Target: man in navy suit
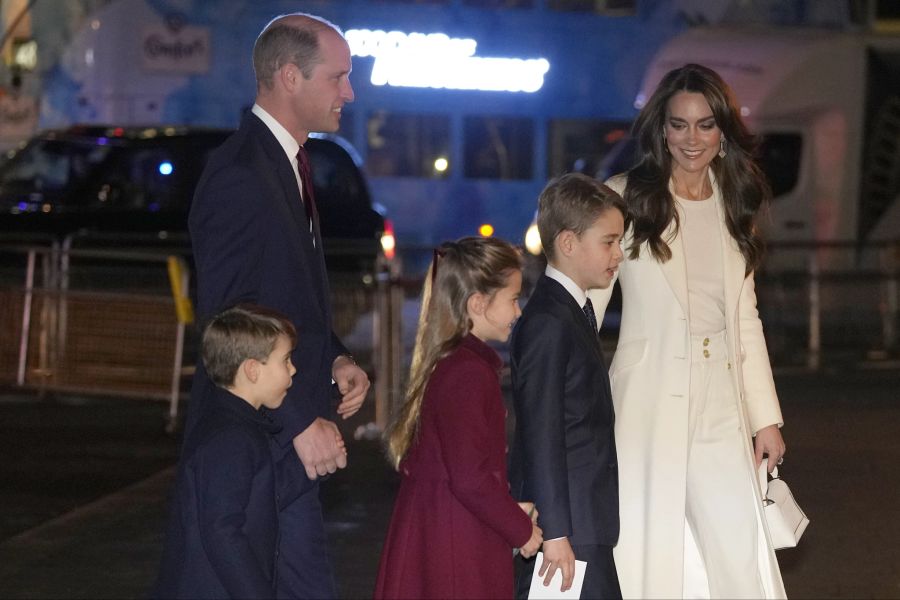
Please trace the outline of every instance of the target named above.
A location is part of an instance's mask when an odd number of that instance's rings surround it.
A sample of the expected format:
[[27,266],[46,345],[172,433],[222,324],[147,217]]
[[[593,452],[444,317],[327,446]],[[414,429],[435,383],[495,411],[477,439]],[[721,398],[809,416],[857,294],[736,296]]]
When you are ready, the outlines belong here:
[[[283,312],[297,328],[299,342],[292,356],[301,384],[291,388],[281,407],[270,414],[282,428],[277,438],[283,453],[295,453],[299,458],[291,475],[295,480],[279,486],[281,548],[277,566],[277,590],[279,597],[323,598],[337,595],[328,559],[318,486],[308,481],[346,467],[346,453],[330,407],[332,380],[342,397],[336,412],[345,419],[360,409],[369,386],[368,376],[355,363],[332,330],[332,313],[314,195],[308,174],[308,161],[302,146],[310,132],[333,132],[339,128],[342,106],[355,98],[349,80],[352,55],[338,27],[318,17],[300,13],[276,17],[261,31],[252,53],[257,82],[256,103],[243,119],[237,132],[212,154],[199,183],[190,212],[189,225],[198,278],[198,312],[203,320],[227,307],[247,301]],[[186,425],[186,436],[204,412],[213,387],[203,369],[197,366]]]
[[[522,501],[533,501],[539,513],[538,522],[544,533],[543,560],[539,572],[547,585],[560,568],[563,592],[572,586],[576,559],[587,562],[581,598],[622,598],[612,553],[619,531],[617,458],[614,436],[614,414],[608,376],[599,341],[596,319],[586,293],[589,288],[610,286],[623,253],[620,245],[624,231],[625,202],[615,192],[593,179],[575,172],[551,181],[539,197],[537,223],[548,264],[513,331],[510,350],[516,426],[510,478],[513,496]],[[517,559],[517,596],[527,599],[536,559],[525,560]]]

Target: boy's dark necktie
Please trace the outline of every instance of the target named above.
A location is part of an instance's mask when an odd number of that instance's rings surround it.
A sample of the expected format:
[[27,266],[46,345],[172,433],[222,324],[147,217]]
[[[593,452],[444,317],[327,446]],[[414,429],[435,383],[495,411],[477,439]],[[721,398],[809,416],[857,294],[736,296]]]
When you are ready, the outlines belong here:
[[308,155],[304,147],[300,146],[297,154],[298,170],[302,188],[302,195],[301,200],[304,206],[310,227],[310,231],[313,235],[315,245],[315,237],[318,227],[318,218],[312,181],[310,165]]
[[599,333],[598,332],[598,326],[596,316],[590,298],[587,298],[586,302],[582,308],[584,313],[588,320],[595,334]]

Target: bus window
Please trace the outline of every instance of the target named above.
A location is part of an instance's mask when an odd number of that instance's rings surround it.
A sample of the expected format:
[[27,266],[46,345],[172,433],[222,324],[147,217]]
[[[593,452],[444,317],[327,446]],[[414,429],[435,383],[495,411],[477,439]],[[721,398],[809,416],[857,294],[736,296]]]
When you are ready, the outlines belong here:
[[567,172],[582,172],[593,176],[598,170],[603,159],[613,146],[628,135],[629,124],[625,122],[582,119],[556,119],[549,122],[548,175],[557,176]]
[[510,179],[531,179],[533,175],[533,143],[534,135],[532,119],[515,117],[472,116],[464,118],[464,173],[467,178]]
[[802,136],[797,133],[771,133],[764,134],[758,152],[758,161],[770,184],[774,198],[787,194],[794,188],[798,181],[802,146]]
[[550,9],[560,11],[569,11],[592,12],[605,15],[626,15],[635,14],[635,0],[545,0],[546,6]]
[[374,176],[401,176],[427,178],[444,178],[451,172],[453,166],[449,163],[450,153],[450,118],[446,115],[434,115],[391,113],[384,111],[378,111],[370,114],[367,123],[367,171]]

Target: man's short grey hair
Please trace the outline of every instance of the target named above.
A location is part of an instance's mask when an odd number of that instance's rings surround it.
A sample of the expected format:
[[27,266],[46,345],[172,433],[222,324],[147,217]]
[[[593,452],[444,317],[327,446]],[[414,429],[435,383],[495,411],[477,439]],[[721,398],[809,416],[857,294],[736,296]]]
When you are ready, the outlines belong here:
[[321,60],[318,40],[321,32],[331,30],[343,36],[339,27],[324,18],[306,13],[292,13],[277,16],[266,25],[256,40],[253,51],[253,64],[258,88],[263,86],[267,89],[272,89],[275,73],[287,64],[295,64],[307,80],[311,77],[313,69]]

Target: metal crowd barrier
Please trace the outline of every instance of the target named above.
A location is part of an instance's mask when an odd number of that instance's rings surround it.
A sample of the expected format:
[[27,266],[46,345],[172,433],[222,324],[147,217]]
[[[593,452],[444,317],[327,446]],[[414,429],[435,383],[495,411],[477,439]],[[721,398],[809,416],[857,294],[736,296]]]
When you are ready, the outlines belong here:
[[[69,237],[60,243],[48,238],[11,239],[5,234],[0,237],[0,384],[47,393],[78,393],[157,400],[169,403],[167,429],[172,432],[178,423],[181,401],[187,397],[199,340],[190,299],[192,293],[188,251],[182,240],[115,236]],[[332,274],[331,287],[335,329],[364,367],[372,365],[378,406],[385,416],[400,384],[399,361],[391,351],[394,332],[399,330],[399,312],[392,318],[393,277],[386,263],[379,266],[380,275],[345,272]],[[340,247],[341,255],[353,257],[358,248]]]
[[[0,382],[45,392],[84,393],[165,400],[171,403],[171,418],[175,418],[180,390],[186,321],[177,319],[176,300],[169,290],[167,270],[178,276],[178,290],[187,290],[189,275],[182,258],[154,252],[73,249],[52,242],[49,246],[0,246],[4,267],[0,290],[0,314],[4,342],[0,347]],[[18,282],[13,274],[17,269],[21,278]],[[138,280],[144,283],[135,286],[129,282]]]
[[765,267],[757,274],[757,292],[770,349],[776,361],[799,363],[811,370],[820,369],[829,354],[850,353],[873,362],[898,359],[898,328],[900,321],[900,241],[883,241],[861,245],[854,243],[773,243],[769,245]]
[[[174,430],[196,356],[198,330],[192,323],[190,271],[187,252],[133,242],[128,252],[107,247],[82,248],[68,238],[63,244],[41,239],[0,244],[0,384],[50,392],[70,392],[152,399],[169,402],[168,429]],[[816,369],[840,350],[847,349],[875,360],[898,358],[900,315],[900,241],[859,247],[852,244],[770,244],[766,266],[757,273],[759,305],[774,363]],[[383,431],[403,400],[416,325],[423,271],[431,248],[402,248],[397,261],[380,263],[375,273],[365,277],[332,273],[331,284],[336,330],[373,379],[375,417],[369,428],[375,433]]]

